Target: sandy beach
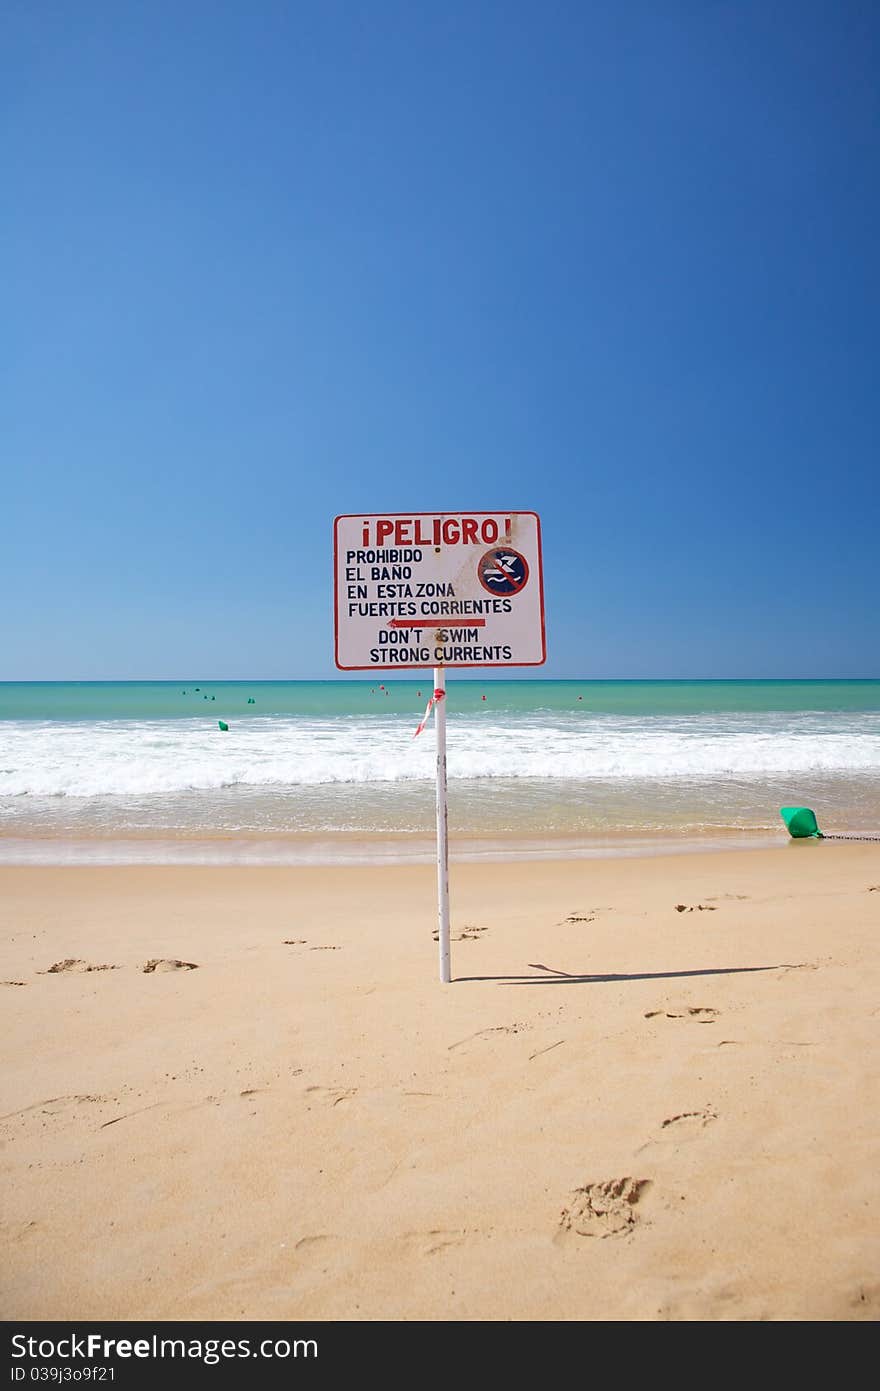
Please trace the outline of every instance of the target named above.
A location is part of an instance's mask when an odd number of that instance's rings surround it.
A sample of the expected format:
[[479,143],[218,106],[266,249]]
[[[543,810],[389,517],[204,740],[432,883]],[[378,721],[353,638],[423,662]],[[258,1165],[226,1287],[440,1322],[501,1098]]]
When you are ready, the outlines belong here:
[[438,985],[432,867],[3,867],[0,871],[3,959],[3,1317],[20,1319],[861,1320],[880,1314],[880,1108],[876,1040],[880,1011],[880,845],[787,843],[772,849],[581,861],[457,865],[452,872],[453,986]]

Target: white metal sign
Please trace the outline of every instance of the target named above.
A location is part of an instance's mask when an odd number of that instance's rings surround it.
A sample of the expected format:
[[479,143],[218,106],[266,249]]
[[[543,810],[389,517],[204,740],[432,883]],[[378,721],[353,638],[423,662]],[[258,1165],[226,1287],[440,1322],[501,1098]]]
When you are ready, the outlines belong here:
[[540,522],[536,512],[496,512],[346,515],[334,519],[335,661],[340,670],[394,670],[400,674],[422,667],[536,666],[546,661]]
[[436,731],[436,800],[439,968],[442,983],[451,982],[447,807],[445,675],[446,667],[537,666],[546,660],[540,522],[536,512],[379,514],[337,516],[334,526],[334,617],[336,666],[343,670],[393,670],[399,672],[433,666],[433,694],[415,735],[421,734],[433,709]]

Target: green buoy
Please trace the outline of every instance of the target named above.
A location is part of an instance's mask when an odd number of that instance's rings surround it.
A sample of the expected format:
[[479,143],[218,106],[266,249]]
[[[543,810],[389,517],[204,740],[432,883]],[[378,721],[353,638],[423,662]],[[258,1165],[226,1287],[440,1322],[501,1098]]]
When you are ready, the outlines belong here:
[[229,727],[227,723],[221,720],[218,720],[218,726],[221,731],[228,732]]
[[812,838],[839,841],[856,841],[880,843],[880,836],[872,834],[842,833],[824,833],[819,829],[815,814],[809,807],[782,807],[780,813],[792,838]]
[[823,838],[823,834],[819,829],[815,814],[809,807],[784,807],[780,809],[780,814],[792,838]]

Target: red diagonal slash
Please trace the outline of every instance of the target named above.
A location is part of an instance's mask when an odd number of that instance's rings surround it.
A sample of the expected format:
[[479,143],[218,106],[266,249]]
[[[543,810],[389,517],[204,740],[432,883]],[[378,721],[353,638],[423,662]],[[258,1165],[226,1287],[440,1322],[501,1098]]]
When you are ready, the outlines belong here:
[[[504,575],[508,582],[514,586],[512,593],[519,593],[526,581],[527,577],[525,574],[521,583],[517,582],[515,577],[505,570]],[[500,562],[496,562],[500,565]]]

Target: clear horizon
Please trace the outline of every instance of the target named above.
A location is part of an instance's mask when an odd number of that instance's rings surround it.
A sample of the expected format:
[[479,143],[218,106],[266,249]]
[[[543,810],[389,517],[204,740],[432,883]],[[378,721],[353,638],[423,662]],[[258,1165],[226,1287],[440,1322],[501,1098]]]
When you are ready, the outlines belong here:
[[[281,684],[297,682],[308,683],[334,681],[376,684],[380,679],[387,682],[424,684],[430,668],[411,668],[399,675],[388,669],[378,669],[374,676],[360,674],[334,673],[318,676],[276,677],[255,676],[247,677],[228,677],[206,674],[153,677],[59,677],[2,679],[0,685],[151,684],[176,685],[181,682],[205,681],[220,684]],[[488,670],[475,669],[447,671],[447,681],[545,681],[619,684],[628,682],[697,684],[707,682],[838,684],[864,683],[880,684],[880,676],[723,676],[613,676],[609,677],[550,675],[537,674],[533,668],[520,675],[512,668]]]

